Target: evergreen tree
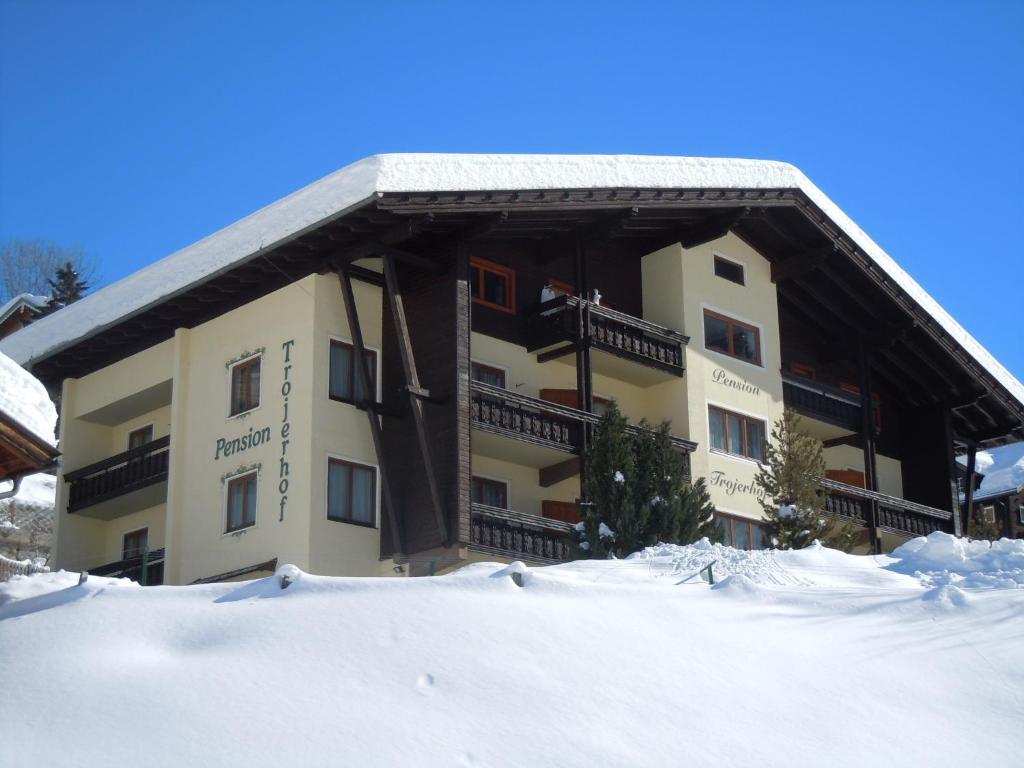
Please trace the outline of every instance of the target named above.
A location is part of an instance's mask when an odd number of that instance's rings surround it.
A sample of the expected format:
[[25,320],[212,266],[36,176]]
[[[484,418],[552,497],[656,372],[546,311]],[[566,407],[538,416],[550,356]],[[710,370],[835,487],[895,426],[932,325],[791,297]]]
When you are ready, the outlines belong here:
[[765,518],[765,533],[774,546],[783,549],[796,549],[806,547],[817,539],[829,545],[837,544],[845,548],[852,548],[852,537],[849,530],[838,519],[825,515],[825,495],[819,492],[825,472],[822,443],[801,430],[799,415],[787,408],[773,426],[770,440],[766,448],[767,462],[761,466],[755,479],[758,486],[764,490],[764,498],[761,503]]
[[[602,558],[611,555],[621,557],[659,542],[687,544],[706,536],[718,540],[721,534],[713,521],[714,510],[703,479],[691,486],[687,481],[683,456],[672,447],[669,422],[664,421],[655,429],[643,420],[631,434],[627,429],[627,422],[613,401],[598,425],[588,457],[588,471],[583,494],[589,503],[581,508],[582,529],[576,535],[580,556]],[[615,536],[602,535],[601,523],[605,525],[604,532]]]
[[983,508],[977,505],[969,520],[968,529],[968,538],[989,541],[995,541],[1001,538],[1001,529],[993,514],[993,520],[987,520]]
[[48,305],[41,314],[50,314],[82,298],[88,287],[87,282],[81,279],[72,261],[67,261],[64,265],[57,268],[53,278],[47,280],[51,293]]

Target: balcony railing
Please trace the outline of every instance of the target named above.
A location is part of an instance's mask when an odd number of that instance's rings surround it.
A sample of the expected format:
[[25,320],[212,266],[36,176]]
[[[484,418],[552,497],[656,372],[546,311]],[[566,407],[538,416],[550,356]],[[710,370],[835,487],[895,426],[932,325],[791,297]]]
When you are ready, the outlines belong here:
[[472,504],[471,545],[473,550],[504,557],[529,560],[541,563],[556,563],[568,560],[570,555],[569,534],[573,527],[570,523],[481,504]]
[[163,583],[165,548],[161,548],[140,554],[136,556],[89,569],[90,574],[98,576],[104,576],[113,578],[126,577],[138,582],[143,585],[158,585]]
[[919,504],[884,494],[827,479],[821,484],[827,492],[826,511],[867,527],[869,502],[876,501],[878,508],[878,529],[904,535],[925,536],[934,531],[947,529],[952,518],[951,512]]
[[74,512],[99,503],[166,480],[168,473],[170,436],[164,436],[139,447],[65,474],[64,480],[70,483],[68,512]]
[[821,384],[810,379],[783,373],[783,397],[785,405],[806,416],[854,431],[861,430],[861,410],[859,398],[840,389]]
[[[577,454],[581,445],[581,431],[586,424],[595,425],[600,421],[600,415],[519,394],[496,386],[474,381],[471,385],[471,420],[474,428]],[[684,452],[687,472],[689,472],[689,453],[696,449],[696,443],[672,435],[671,442],[674,447]],[[626,431],[635,432],[640,428],[630,424]]]
[[684,346],[690,340],[684,334],[570,295],[564,295],[538,305],[530,348],[536,350],[562,342],[576,343],[582,323],[594,348],[682,376],[685,368]]

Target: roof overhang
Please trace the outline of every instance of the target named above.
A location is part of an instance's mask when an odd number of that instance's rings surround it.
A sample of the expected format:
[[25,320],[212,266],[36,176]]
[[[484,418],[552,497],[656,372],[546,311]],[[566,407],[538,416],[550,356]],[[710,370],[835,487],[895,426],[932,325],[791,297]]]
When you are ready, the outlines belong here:
[[[680,229],[734,228],[765,246],[773,237],[775,250],[791,249],[801,259],[825,244],[856,270],[856,278],[833,274],[832,279],[858,282],[850,294],[874,290],[892,303],[895,332],[930,339],[977,387],[949,381],[950,407],[984,410],[994,402],[1004,412],[1001,418],[988,417],[990,434],[977,433],[982,446],[1013,439],[1024,423],[1024,386],[801,172],[786,163],[748,160],[642,156],[450,155],[397,154],[370,157],[353,164],[128,277],[38,321],[1,342],[0,349],[46,378],[81,375],[112,356],[88,350],[116,330],[123,351],[161,341],[175,325],[191,326],[313,271],[324,271],[324,261],[370,255],[374,243],[402,242],[421,234],[482,232],[528,237],[531,230],[557,232],[582,228],[631,235],[632,224],[621,217],[645,214],[664,223],[667,235]],[[756,216],[762,217],[764,235],[758,241]]]

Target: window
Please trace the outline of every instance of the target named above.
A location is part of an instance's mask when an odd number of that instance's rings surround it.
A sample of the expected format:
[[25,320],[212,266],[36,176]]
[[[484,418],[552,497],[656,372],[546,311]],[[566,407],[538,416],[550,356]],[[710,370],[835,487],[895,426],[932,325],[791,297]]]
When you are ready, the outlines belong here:
[[705,309],[704,313],[705,335],[705,347],[758,365],[762,365],[761,358],[759,329],[752,325],[738,321]]
[[376,402],[376,385],[377,353],[368,349],[364,350],[366,362],[370,372],[371,392],[364,392],[361,373],[355,364],[355,350],[352,344],[332,339],[330,343],[329,384],[329,397],[334,400],[357,404],[367,401]]
[[809,365],[795,361],[791,361],[789,366],[791,371],[800,376],[810,379],[816,379],[816,369]]
[[766,544],[762,526],[749,520],[716,513],[723,536],[723,544],[739,549],[748,550],[764,549]]
[[715,254],[714,259],[714,271],[715,275],[740,285],[745,285],[744,266]]
[[329,458],[328,466],[327,518],[331,520],[375,527],[376,523],[376,471],[374,467],[334,458]]
[[231,391],[229,416],[234,416],[258,407],[260,399],[260,388],[261,356],[257,355],[244,361],[237,363],[231,367],[230,372]]
[[506,373],[503,369],[476,362],[471,362],[471,380],[502,388],[506,388]]
[[515,272],[511,269],[482,259],[472,258],[470,264],[471,292],[474,302],[489,307],[513,314],[515,313]]
[[148,528],[142,528],[142,529],[124,534],[122,548],[122,559],[126,560],[142,556],[148,547]]
[[153,425],[150,424],[131,431],[128,436],[128,450],[130,451],[145,445],[153,440]]
[[508,486],[506,482],[473,476],[472,481],[472,502],[498,508],[508,509]]
[[982,514],[981,517],[985,523],[995,523],[995,509],[994,505],[984,505],[981,509]]
[[231,532],[243,529],[254,525],[256,518],[258,474],[254,471],[228,480],[227,493],[226,532]]
[[710,444],[712,449],[753,459],[760,462],[764,462],[764,447],[766,431],[765,421],[734,413],[709,405]]

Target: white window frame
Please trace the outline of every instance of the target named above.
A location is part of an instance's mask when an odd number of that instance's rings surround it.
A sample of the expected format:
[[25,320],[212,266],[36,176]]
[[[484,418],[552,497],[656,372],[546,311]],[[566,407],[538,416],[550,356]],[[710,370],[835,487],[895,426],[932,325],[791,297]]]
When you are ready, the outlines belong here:
[[[712,276],[726,281],[743,288],[748,287],[747,276],[749,273],[748,265],[746,261],[717,250],[712,250]],[[717,275],[715,271],[715,258],[719,258],[742,268],[742,283],[737,283]]]
[[[222,494],[221,511],[223,524],[221,537],[238,536],[259,526],[259,514],[261,467],[252,468],[247,468],[224,477],[222,483]],[[228,487],[232,481],[250,474],[255,474],[257,486],[256,501],[256,508],[254,512],[254,520],[252,524],[232,530],[227,530],[229,513],[228,504],[229,500]]]
[[[227,371],[227,382],[226,405],[225,411],[227,415],[228,420],[238,418],[253,413],[261,408],[263,403],[262,394],[264,382],[264,373],[262,365],[263,359],[263,352],[257,352],[235,361],[228,366]],[[250,362],[253,358],[260,358],[260,376],[259,389],[257,395],[257,404],[252,408],[235,414],[231,414],[232,396],[233,370],[240,365]]]

